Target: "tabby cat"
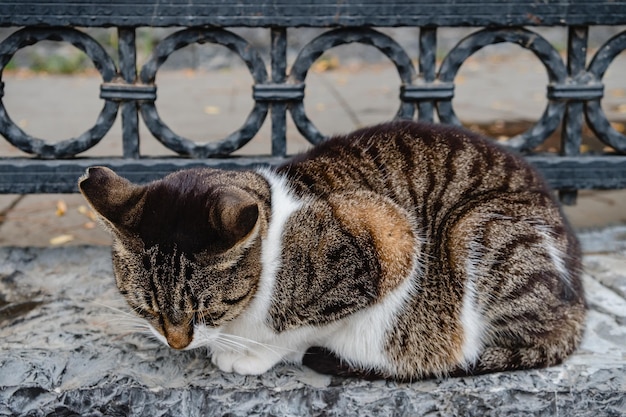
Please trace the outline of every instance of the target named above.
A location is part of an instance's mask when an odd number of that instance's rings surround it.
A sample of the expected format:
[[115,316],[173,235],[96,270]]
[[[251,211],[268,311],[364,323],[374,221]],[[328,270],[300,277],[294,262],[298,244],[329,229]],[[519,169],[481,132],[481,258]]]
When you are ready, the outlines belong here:
[[274,170],[227,171],[207,168],[180,171],[143,186],[133,184],[104,167],[91,167],[78,183],[81,191],[114,237],[112,255],[117,286],[135,313],[146,319],[157,338],[177,350],[208,346],[212,352],[212,361],[221,371],[260,375],[282,361],[302,363],[322,372],[410,380],[434,376],[473,374],[556,365],[575,349],[582,336],[586,309],[582,285],[579,245],[542,177],[520,157],[475,134],[456,127],[395,121],[332,138]]

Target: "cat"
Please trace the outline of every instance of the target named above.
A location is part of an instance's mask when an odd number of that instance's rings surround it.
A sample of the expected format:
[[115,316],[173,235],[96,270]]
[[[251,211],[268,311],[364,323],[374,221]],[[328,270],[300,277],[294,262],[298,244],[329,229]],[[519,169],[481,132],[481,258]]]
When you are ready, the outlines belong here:
[[280,362],[302,363],[316,370],[340,375],[406,380],[543,367],[558,364],[578,346],[584,329],[586,305],[581,279],[581,256],[578,242],[543,178],[521,157],[463,128],[396,120],[332,138],[274,169],[231,171],[208,168],[182,170],[145,185],[135,185],[104,167],[91,167],[79,181],[79,189],[114,238],[112,254],[116,284],[132,309],[147,321],[156,337],[176,350],[209,346],[213,362],[221,371],[260,375]]

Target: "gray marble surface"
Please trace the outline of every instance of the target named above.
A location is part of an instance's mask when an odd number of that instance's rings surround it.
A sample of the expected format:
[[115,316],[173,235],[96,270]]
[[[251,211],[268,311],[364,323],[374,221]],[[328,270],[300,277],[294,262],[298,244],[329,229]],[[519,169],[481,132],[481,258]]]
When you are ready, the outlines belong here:
[[[140,329],[114,286],[108,247],[32,248],[0,248],[0,415],[41,416],[223,416],[274,415],[387,416],[408,415],[447,416],[507,416],[511,415],[570,416],[626,416],[626,252],[620,248],[626,235],[612,230],[596,236],[584,235],[580,237],[589,249],[585,257],[585,281],[590,307],[586,337],[580,349],[563,365],[547,369],[405,383],[337,379],[317,374],[307,369],[281,365],[261,377],[247,377],[222,373],[211,365],[206,351],[177,352],[161,345]],[[588,246],[594,239],[603,239],[604,245]]]

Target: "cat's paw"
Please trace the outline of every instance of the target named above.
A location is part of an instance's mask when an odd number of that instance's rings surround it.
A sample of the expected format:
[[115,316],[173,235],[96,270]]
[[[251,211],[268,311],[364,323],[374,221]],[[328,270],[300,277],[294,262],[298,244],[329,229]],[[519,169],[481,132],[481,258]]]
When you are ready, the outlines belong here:
[[269,361],[265,359],[254,356],[248,356],[239,359],[233,363],[233,371],[241,375],[260,375],[266,372],[273,367],[277,363],[274,361]]
[[221,371],[230,373],[233,372],[233,363],[243,355],[235,352],[227,351],[219,351],[212,354],[211,362],[221,370]]
[[271,360],[253,355],[249,355],[226,351],[224,352],[214,352],[212,358],[212,363],[218,367],[222,372],[234,372],[243,375],[259,375],[264,373],[274,366],[278,362],[275,360]]

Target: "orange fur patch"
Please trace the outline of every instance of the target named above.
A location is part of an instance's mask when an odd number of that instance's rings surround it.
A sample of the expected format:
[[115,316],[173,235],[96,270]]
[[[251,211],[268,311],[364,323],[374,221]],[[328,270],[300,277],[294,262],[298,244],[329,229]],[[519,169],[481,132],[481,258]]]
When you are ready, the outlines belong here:
[[356,236],[366,233],[371,237],[381,265],[382,275],[378,286],[380,295],[384,296],[398,286],[408,275],[413,267],[413,261],[416,250],[416,241],[413,228],[405,213],[394,203],[375,194],[364,192],[356,192],[335,197],[331,202],[336,216],[351,233]]

